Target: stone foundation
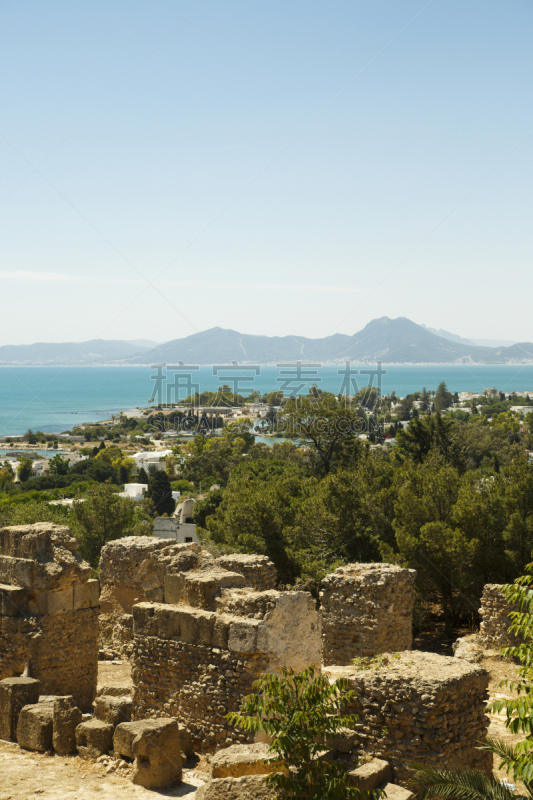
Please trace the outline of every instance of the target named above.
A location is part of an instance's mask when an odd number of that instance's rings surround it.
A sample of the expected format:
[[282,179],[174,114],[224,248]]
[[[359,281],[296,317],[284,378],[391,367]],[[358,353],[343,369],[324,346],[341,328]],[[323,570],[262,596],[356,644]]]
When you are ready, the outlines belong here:
[[415,594],[414,583],[416,571],[387,564],[356,564],[344,566],[322,579],[320,596],[322,625],[322,656],[324,665],[349,665],[354,657],[367,657],[386,652],[392,652],[411,649],[412,640],[412,612]]
[[359,720],[355,727],[364,753],[388,760],[393,768],[395,781],[406,786],[411,774],[406,766],[410,761],[433,767],[443,766],[478,768],[490,772],[492,768],[492,755],[476,749],[479,740],[484,737],[489,721],[484,712],[488,696],[489,673],[483,668],[455,658],[417,651],[409,651],[388,656],[376,657],[366,668],[330,667],[327,671],[332,680],[342,677],[347,678],[357,697],[347,710],[358,715]]

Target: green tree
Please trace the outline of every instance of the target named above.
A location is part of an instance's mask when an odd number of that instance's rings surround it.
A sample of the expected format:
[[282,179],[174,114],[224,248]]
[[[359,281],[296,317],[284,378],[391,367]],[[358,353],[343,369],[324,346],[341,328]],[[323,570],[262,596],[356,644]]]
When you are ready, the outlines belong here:
[[397,453],[399,457],[409,456],[416,463],[421,463],[432,453],[438,453],[448,463],[463,472],[466,467],[464,450],[459,443],[453,423],[448,419],[444,419],[437,411],[435,415],[412,419],[409,423],[406,430],[399,431],[396,438],[398,444]]
[[439,384],[435,397],[434,403],[436,412],[440,412],[448,408],[452,405],[453,401],[453,397],[451,393],[447,390],[446,384],[444,381]]
[[137,477],[137,482],[143,484],[148,484],[149,482],[148,476],[143,466],[138,472]]
[[76,500],[73,505],[73,514],[76,525],[74,532],[80,543],[79,549],[81,554],[94,569],[98,566],[101,549],[107,542],[126,536],[134,523],[135,502],[128,498],[121,498],[113,490],[110,484],[106,483],[101,485],[90,491],[89,496],[84,500]]
[[364,422],[355,409],[337,400],[333,395],[327,395],[319,400],[311,398],[297,398],[288,402],[284,409],[283,416],[286,432],[301,439],[309,448],[310,462],[318,475],[324,475],[339,467],[355,466],[365,447],[358,438],[358,431],[364,429]]
[[20,482],[23,483],[27,481],[31,477],[32,467],[33,461],[29,458],[24,456],[19,459],[17,470],[17,474]]
[[[282,666],[282,675],[266,674],[253,684],[255,692],[245,700],[240,710],[227,715],[228,720],[242,729],[255,733],[262,732],[271,738],[270,751],[278,758],[279,768],[267,775],[265,782],[274,788],[277,798],[289,796],[310,800],[361,800],[361,791],[352,786],[345,765],[341,762],[321,760],[319,755],[327,745],[327,741],[344,727],[353,728],[358,716],[345,712],[347,702],[353,700],[355,693],[349,689],[349,681],[341,678],[330,684],[328,674],[321,674],[313,664],[300,673]],[[289,769],[289,775],[285,774],[284,767]]]
[[0,485],[4,493],[8,486],[14,482],[14,474],[13,469],[9,461],[5,461],[1,469],[0,467]]
[[160,470],[155,472],[151,477],[147,494],[148,498],[153,502],[156,512],[159,516],[166,514],[171,515],[175,509],[175,502],[172,496],[172,491],[169,478],[165,471]]
[[70,465],[68,459],[62,458],[60,454],[56,454],[49,462],[49,470],[51,474],[63,475],[67,474]]

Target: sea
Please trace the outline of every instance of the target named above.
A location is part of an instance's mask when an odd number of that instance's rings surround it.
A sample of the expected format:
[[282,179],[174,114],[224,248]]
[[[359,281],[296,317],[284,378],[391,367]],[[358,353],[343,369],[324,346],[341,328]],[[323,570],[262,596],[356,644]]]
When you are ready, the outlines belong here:
[[309,365],[225,366],[203,367],[177,366],[127,366],[62,367],[54,366],[0,366],[0,436],[23,434],[29,429],[57,433],[71,430],[76,424],[106,420],[122,411],[170,402],[182,399],[196,389],[200,391],[217,391],[224,383],[245,396],[256,390],[262,394],[281,390],[286,394],[307,394],[310,386],[316,384],[318,388],[336,393],[353,394],[370,384],[380,387],[383,395],[394,391],[398,397],[423,389],[435,390],[443,380],[451,392],[471,391],[478,392],[494,387],[503,392],[529,392],[533,399],[533,364],[519,365],[387,365],[384,361],[381,366]]

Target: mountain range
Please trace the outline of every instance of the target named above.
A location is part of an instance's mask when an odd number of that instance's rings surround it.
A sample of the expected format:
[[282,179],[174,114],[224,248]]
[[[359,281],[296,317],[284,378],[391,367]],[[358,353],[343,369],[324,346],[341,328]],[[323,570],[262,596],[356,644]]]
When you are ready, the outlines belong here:
[[417,363],[480,364],[533,363],[533,343],[527,342],[516,343],[506,346],[483,346],[446,331],[437,331],[415,323],[404,317],[393,319],[382,317],[370,322],[355,335],[337,334],[317,339],[295,336],[274,337],[243,334],[233,330],[217,327],[158,345],[148,340],[127,341],[119,340],[96,340],[79,343],[39,343],[31,345],[10,345],[0,347],[0,365],[92,365],[105,364],[128,365],[175,364],[179,362],[202,365],[227,364],[233,361],[250,364],[263,364],[300,361],[313,361],[321,364],[348,360],[356,362]]

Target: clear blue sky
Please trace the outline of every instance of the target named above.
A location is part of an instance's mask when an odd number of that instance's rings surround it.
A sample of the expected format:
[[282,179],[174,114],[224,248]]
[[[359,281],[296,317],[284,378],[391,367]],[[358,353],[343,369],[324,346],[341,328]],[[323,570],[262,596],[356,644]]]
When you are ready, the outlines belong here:
[[253,334],[323,336],[333,332],[354,333],[376,316],[401,316],[468,336],[533,341],[530,300],[532,293],[533,132],[532,75],[533,4],[524,0],[331,0],[207,0],[76,2],[6,0],[0,5],[1,115],[0,130],[1,344],[112,338],[168,340],[218,325]]

